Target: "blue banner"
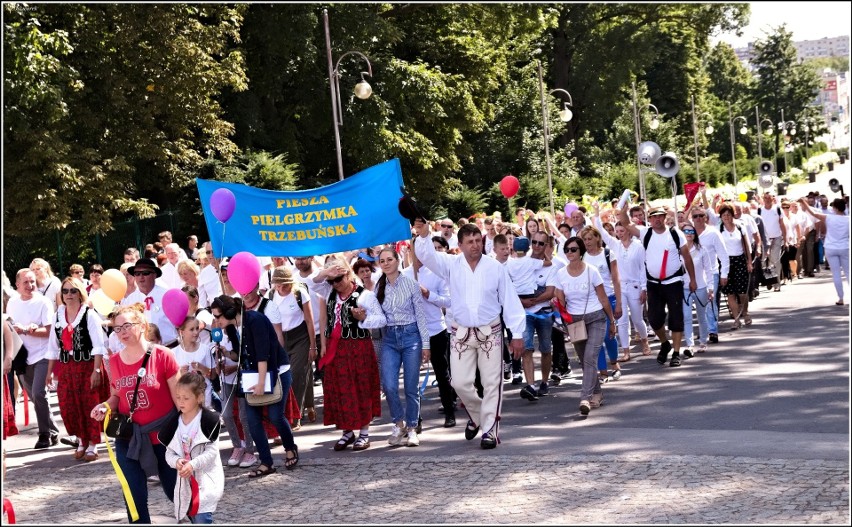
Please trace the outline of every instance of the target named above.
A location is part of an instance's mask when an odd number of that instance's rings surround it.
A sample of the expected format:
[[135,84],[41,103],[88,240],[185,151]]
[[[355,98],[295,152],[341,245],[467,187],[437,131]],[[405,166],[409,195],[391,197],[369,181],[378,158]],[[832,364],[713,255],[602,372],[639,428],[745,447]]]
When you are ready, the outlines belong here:
[[[311,256],[362,248],[411,238],[410,223],[400,215],[398,208],[403,182],[399,160],[395,158],[364,170],[342,181],[316,189],[299,191],[271,191],[238,184],[196,179],[204,215],[215,257],[230,256],[245,250],[257,256]],[[234,214],[224,223],[217,220],[211,209],[211,196],[219,188],[229,189],[235,197]]]

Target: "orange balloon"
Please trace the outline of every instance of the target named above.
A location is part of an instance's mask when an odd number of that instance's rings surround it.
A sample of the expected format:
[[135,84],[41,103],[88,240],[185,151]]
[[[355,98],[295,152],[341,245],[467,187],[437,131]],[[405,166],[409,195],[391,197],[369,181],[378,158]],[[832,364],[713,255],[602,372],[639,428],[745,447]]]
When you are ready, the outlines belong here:
[[127,288],[127,282],[123,274],[117,269],[107,269],[102,275],[100,285],[107,297],[116,302],[120,302],[124,298]]

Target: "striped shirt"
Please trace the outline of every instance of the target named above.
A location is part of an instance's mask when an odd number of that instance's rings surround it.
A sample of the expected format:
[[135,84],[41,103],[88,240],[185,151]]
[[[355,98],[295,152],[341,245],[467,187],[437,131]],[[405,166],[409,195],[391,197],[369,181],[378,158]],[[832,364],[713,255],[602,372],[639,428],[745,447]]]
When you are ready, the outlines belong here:
[[422,295],[418,284],[412,279],[400,273],[394,283],[386,279],[384,294],[384,301],[380,304],[386,317],[388,326],[401,326],[416,323],[421,337],[423,349],[430,349],[430,337],[422,302]]

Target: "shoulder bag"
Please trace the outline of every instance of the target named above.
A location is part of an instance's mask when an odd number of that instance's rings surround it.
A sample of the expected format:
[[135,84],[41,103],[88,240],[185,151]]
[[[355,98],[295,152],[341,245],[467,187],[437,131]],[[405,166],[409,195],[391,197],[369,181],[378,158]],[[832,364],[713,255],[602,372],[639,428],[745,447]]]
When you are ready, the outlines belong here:
[[105,430],[106,435],[110,437],[130,440],[133,436],[132,417],[137,405],[137,399],[139,387],[141,380],[146,374],[146,367],[149,359],[152,353],[153,346],[149,345],[141,367],[137,374],[137,378],[132,401],[130,407],[130,415],[125,415],[117,412],[111,413],[107,424]]
[[[587,340],[588,338],[586,325],[584,319],[580,320],[567,325],[567,329],[569,337],[572,343],[575,343]],[[587,266],[586,273],[588,277],[588,285],[586,307],[585,306],[583,316],[588,306],[588,300],[591,293],[591,284],[589,271]]]
[[283,399],[283,391],[281,385],[280,379],[278,379],[271,393],[266,393],[259,395],[255,395],[251,393],[246,393],[245,398],[248,405],[253,406],[265,406],[277,403]]

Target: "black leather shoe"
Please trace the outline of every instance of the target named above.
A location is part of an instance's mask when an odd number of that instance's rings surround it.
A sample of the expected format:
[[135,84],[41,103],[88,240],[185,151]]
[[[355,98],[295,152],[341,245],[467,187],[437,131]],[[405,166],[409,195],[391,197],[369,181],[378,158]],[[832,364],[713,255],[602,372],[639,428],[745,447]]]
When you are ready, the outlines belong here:
[[717,343],[719,342],[717,333],[710,333],[709,335],[709,339],[708,339],[710,343]]
[[39,438],[34,447],[34,449],[45,449],[51,447],[51,437],[48,435],[39,435]]
[[497,445],[497,440],[489,433],[485,433],[482,437],[480,445],[482,449],[494,449]]
[[78,448],[79,444],[79,440],[73,440],[69,437],[68,436],[64,436],[59,439],[59,443],[60,442],[66,445],[75,449]]
[[689,359],[694,357],[694,354],[689,348],[685,349],[683,353],[684,357],[688,358]]
[[51,446],[54,446],[58,444],[59,440],[59,435],[57,434],[53,434],[50,436],[50,440]]
[[445,415],[445,419],[443,427],[446,428],[456,427],[456,421],[454,416],[452,415]]
[[657,362],[662,365],[664,365],[667,359],[668,353],[671,351],[672,347],[671,343],[669,341],[665,341],[661,343],[660,351],[657,357]]
[[465,437],[467,440],[471,440],[476,437],[480,428],[479,426],[474,424],[472,420],[468,420],[465,430]]

